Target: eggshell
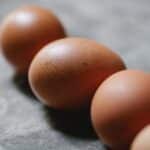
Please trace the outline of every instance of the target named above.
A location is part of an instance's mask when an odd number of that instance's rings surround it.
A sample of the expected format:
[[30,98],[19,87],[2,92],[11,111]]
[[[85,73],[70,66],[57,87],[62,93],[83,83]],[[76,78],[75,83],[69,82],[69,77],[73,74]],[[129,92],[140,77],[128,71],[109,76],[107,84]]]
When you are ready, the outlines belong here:
[[65,37],[65,31],[57,17],[50,11],[39,6],[32,5],[28,5],[20,8],[11,13],[6,17],[2,23],[1,36],[0,40],[0,44],[2,48],[2,51],[7,60],[13,65],[18,73],[26,73],[31,62],[31,61],[37,52],[46,44],[57,39]]
[[58,109],[67,109],[72,110],[81,109],[89,106],[92,97],[96,89],[101,82],[107,77],[113,73],[120,70],[125,69],[125,65],[119,56],[107,48],[91,40],[82,38],[64,38],[66,39],[59,40],[53,43],[49,44],[45,47],[37,54],[32,63],[29,70],[29,81],[32,89],[36,96],[43,102],[49,106]]
[[110,147],[115,150],[127,150],[129,145],[132,141],[136,134],[146,125],[150,123],[150,79],[148,74],[142,71],[134,70],[125,70],[114,74],[104,81],[101,85],[97,90],[93,99],[91,111],[92,122],[96,132],[101,140]]
[[131,150],[150,150],[150,125],[147,126],[139,132],[134,140],[132,145]]

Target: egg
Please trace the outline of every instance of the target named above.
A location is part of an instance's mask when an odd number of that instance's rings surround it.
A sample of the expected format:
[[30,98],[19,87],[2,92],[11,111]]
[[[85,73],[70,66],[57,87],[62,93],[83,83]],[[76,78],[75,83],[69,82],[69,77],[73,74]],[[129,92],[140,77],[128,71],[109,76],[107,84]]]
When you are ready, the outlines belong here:
[[93,95],[96,89],[101,82],[107,77],[115,72],[126,68],[122,60],[117,54],[113,52],[109,49],[102,45],[94,41],[87,39],[75,37],[71,37],[69,38],[65,38],[54,42],[45,46],[36,56],[33,60],[30,67],[29,72],[29,82],[33,91],[38,98],[45,104],[55,109],[69,110],[73,110],[82,109],[89,107],[90,102]]
[[105,144],[115,150],[127,150],[133,139],[138,132],[146,125],[150,123],[150,79],[148,73],[138,70],[124,70],[114,74],[108,78],[100,85],[95,94],[92,101],[91,112],[91,116],[93,125],[95,130],[99,137],[103,142]]
[[2,48],[2,51],[9,63],[13,65],[17,73],[23,73],[21,74],[27,73],[30,64],[33,58],[38,51],[46,44],[50,42],[60,38],[64,38],[66,35],[63,27],[59,20],[51,11],[36,5],[27,5],[22,7],[21,7],[9,14],[3,21],[1,27],[1,33],[0,44]]
[[131,150],[150,150],[150,125],[147,125],[146,127],[139,132],[133,142],[132,147],[131,145]]

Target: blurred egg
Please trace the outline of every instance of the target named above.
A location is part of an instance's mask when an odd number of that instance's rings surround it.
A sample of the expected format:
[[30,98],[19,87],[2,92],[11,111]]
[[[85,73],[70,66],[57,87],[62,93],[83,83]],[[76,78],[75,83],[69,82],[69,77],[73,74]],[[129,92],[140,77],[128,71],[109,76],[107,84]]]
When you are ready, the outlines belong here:
[[58,109],[68,109],[72,110],[84,108],[89,106],[92,97],[96,89],[101,82],[107,77],[115,72],[120,70],[125,69],[125,65],[119,56],[107,48],[91,40],[80,38],[64,38],[66,39],[59,40],[44,47],[36,56],[31,64],[29,71],[29,81],[32,89],[36,96],[44,103],[51,107]]
[[150,150],[150,125],[147,126],[138,133],[138,134],[134,140],[132,146],[131,145],[131,150]]
[[128,70],[122,71],[114,74],[104,81],[101,85],[97,90],[94,97],[92,102],[91,115],[93,124],[97,134],[104,143],[110,147],[115,150],[127,150],[129,145],[132,141],[136,134],[146,125],[150,122],[150,79],[148,74],[141,71],[135,70]]
[[26,6],[22,7],[11,13],[6,17],[2,23],[1,28],[1,33],[0,44],[2,48],[3,53],[6,58],[15,68],[18,73],[27,73],[29,65],[30,65],[31,61],[37,52],[46,44],[57,39],[65,37],[65,34],[64,29],[56,16],[50,11],[38,6],[28,5],[30,6]]

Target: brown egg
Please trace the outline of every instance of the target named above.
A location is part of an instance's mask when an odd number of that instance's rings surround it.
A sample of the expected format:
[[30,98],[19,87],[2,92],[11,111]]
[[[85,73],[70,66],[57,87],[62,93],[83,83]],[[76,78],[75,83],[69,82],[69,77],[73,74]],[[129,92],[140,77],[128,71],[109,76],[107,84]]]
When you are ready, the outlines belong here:
[[134,139],[133,143],[131,147],[131,150],[150,150],[150,125],[147,126],[139,132],[135,139]]
[[43,102],[51,107],[59,109],[77,109],[84,108],[88,106],[95,91],[99,84],[107,77],[113,73],[120,70],[125,69],[125,66],[120,57],[116,54],[107,48],[91,40],[79,38],[67,38],[65,39],[59,40],[44,47],[36,56],[31,64],[29,71],[29,81],[32,89],[36,96]]
[[127,70],[125,71],[121,71],[114,74],[104,81],[101,85],[97,90],[93,99],[92,104],[91,112],[92,120],[94,127],[98,135],[103,142],[108,145],[115,150],[128,150],[128,147],[131,143],[136,134],[146,125],[150,122],[150,80],[149,75],[141,71],[135,70]]
[[19,73],[26,73],[31,62],[31,61],[36,53],[46,44],[57,39],[65,37],[65,34],[64,29],[59,21],[55,15],[50,11],[38,6],[34,6],[32,5],[30,6],[26,6],[22,7],[11,13],[6,18],[3,22],[2,24],[0,45],[2,46],[3,53],[4,55],[7,59],[15,68]]

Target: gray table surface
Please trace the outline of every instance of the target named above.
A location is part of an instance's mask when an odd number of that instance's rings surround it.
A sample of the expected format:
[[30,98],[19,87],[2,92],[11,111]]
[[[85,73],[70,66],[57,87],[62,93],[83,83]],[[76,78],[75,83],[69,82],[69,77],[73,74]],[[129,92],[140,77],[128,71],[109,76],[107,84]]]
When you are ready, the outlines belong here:
[[[76,114],[70,114],[55,112],[45,107],[33,97],[25,81],[22,79],[15,76],[11,67],[0,54],[0,134],[0,150],[103,150],[105,149],[96,137],[89,123],[88,118],[86,118],[84,114],[80,113]],[[108,46],[121,55],[125,62],[129,68],[142,69],[146,71],[150,71],[150,41],[150,1],[148,0],[30,0],[0,0],[0,19],[2,19],[7,13],[24,4],[37,4],[52,9],[60,18],[67,30],[70,36],[80,36],[94,39]]]

